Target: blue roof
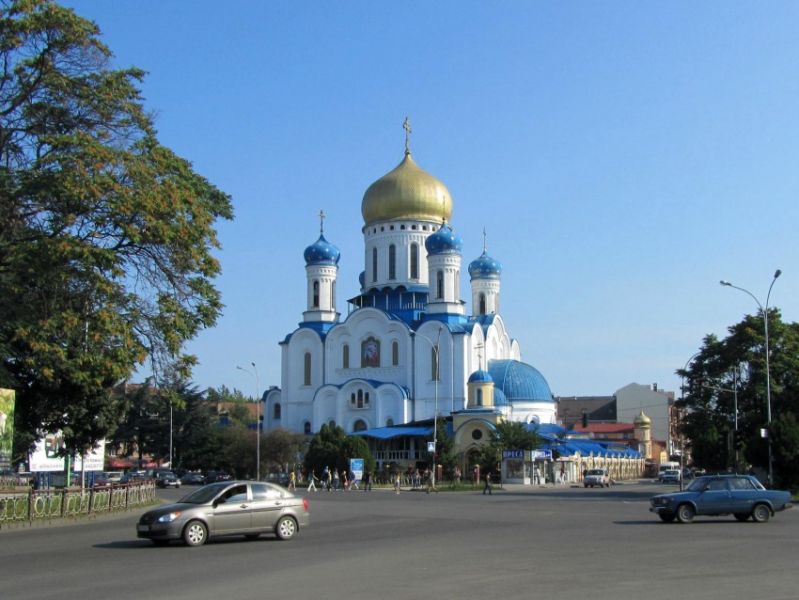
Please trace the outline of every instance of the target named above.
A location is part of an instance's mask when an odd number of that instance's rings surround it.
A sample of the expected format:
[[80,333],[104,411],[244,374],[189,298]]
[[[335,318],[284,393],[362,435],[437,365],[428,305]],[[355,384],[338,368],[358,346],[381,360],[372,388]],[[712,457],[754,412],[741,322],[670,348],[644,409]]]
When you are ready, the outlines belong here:
[[384,440],[404,436],[411,436],[424,437],[433,435],[433,427],[418,427],[401,427],[390,427],[376,428],[357,432],[350,434],[356,436],[367,437]]
[[468,380],[468,383],[479,382],[493,382],[493,380],[488,372],[483,370],[477,370],[471,374]]
[[499,262],[487,255],[485,250],[481,256],[476,259],[469,264],[468,271],[472,280],[477,279],[497,279],[501,276],[502,267]]
[[307,247],[304,252],[304,258],[307,265],[337,265],[340,258],[340,251],[326,240],[322,233],[319,238],[314,244]]
[[425,241],[425,248],[429,254],[441,254],[460,253],[463,246],[463,241],[461,237],[453,231],[451,227],[445,222],[436,232],[428,237]]
[[511,404],[517,401],[555,402],[548,384],[542,374],[532,366],[515,360],[491,360],[488,365],[488,370],[495,383],[495,390],[500,389]]

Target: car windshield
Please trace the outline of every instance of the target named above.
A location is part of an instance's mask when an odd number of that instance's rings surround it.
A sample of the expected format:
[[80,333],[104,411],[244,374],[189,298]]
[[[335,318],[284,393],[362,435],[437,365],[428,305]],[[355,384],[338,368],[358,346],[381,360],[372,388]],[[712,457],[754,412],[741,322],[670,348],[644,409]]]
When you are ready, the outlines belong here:
[[229,483],[225,482],[223,483],[215,483],[202,487],[180,499],[179,503],[202,504],[208,503],[212,500],[223,490],[229,486]]
[[588,475],[602,475],[605,473],[601,470],[590,470],[589,472],[588,470]]

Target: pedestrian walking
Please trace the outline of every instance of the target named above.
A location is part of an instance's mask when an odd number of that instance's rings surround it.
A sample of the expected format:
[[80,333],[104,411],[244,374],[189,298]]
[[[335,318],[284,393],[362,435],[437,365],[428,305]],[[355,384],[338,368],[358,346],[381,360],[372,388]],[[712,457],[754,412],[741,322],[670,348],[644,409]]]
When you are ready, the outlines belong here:
[[483,491],[483,495],[485,495],[487,491],[489,495],[492,495],[492,484],[491,486],[492,475],[491,471],[486,472],[485,481],[485,485]]
[[333,489],[337,491],[341,488],[339,488],[340,481],[338,469],[333,470]]
[[288,488],[289,491],[296,491],[296,475],[294,471],[291,471],[289,475]]
[[363,491],[371,491],[371,480],[372,476],[370,471],[366,470],[364,473],[362,481],[363,481]]
[[354,472],[351,472],[349,477],[350,485],[350,490],[356,489],[360,489],[359,484],[359,482]]
[[401,480],[401,475],[398,471],[395,475],[394,482],[394,486],[395,494],[400,494]]
[[312,468],[308,475],[309,484],[307,490],[307,492],[311,492],[312,488],[314,492],[318,491],[315,484],[315,480],[317,479],[315,475],[315,472]]

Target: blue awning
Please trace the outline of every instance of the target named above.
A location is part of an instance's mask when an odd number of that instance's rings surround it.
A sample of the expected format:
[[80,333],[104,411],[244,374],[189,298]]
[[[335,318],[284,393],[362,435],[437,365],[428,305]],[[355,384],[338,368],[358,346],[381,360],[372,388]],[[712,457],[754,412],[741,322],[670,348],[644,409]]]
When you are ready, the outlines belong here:
[[378,428],[362,431],[352,433],[351,435],[384,440],[399,437],[427,437],[433,435],[433,426],[428,427],[388,427]]

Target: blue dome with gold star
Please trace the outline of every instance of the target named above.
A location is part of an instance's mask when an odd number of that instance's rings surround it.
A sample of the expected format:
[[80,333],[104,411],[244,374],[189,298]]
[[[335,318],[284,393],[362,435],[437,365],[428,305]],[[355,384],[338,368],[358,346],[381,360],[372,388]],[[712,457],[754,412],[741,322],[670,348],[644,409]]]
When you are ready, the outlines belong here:
[[499,279],[502,271],[502,265],[496,260],[487,255],[485,250],[481,256],[476,259],[469,264],[468,271],[471,279]]
[[340,258],[340,251],[332,244],[327,241],[322,233],[319,238],[314,244],[307,247],[304,252],[304,258],[307,265],[337,265]]
[[425,248],[429,254],[445,254],[460,253],[463,247],[463,241],[460,235],[456,234],[448,224],[444,223],[436,232],[428,237],[425,242]]

